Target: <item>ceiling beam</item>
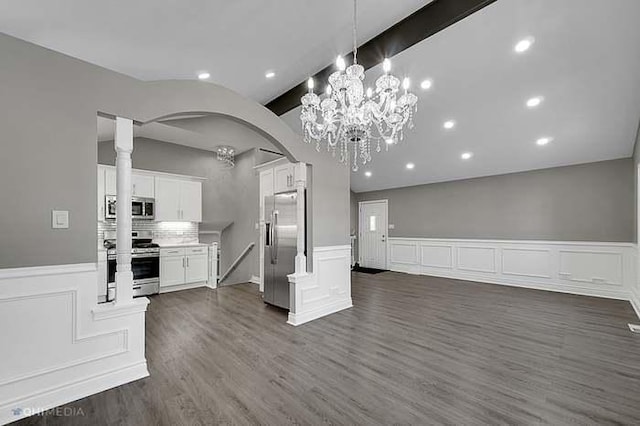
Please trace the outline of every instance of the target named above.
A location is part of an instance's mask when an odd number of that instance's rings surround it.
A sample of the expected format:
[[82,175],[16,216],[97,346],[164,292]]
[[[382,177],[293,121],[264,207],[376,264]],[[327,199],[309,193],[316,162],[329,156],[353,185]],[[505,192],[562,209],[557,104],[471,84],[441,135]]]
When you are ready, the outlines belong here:
[[[498,0],[434,0],[428,4],[375,37],[358,48],[358,63],[366,69],[371,68],[381,63],[384,58],[389,58],[420,42],[492,3]],[[300,105],[300,98],[308,91],[306,80],[269,102],[266,107],[279,116],[295,108]],[[312,76],[317,81],[327,81],[330,74],[336,70],[332,64]],[[345,58],[348,64],[352,61],[353,54],[349,53]]]

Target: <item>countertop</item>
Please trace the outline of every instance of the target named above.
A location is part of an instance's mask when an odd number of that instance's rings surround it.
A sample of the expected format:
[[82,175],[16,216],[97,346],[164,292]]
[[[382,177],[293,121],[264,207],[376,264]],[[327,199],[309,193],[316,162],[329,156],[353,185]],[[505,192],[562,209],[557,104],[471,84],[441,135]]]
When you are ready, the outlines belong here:
[[160,248],[173,248],[192,247],[209,246],[209,244],[199,243],[159,243]]

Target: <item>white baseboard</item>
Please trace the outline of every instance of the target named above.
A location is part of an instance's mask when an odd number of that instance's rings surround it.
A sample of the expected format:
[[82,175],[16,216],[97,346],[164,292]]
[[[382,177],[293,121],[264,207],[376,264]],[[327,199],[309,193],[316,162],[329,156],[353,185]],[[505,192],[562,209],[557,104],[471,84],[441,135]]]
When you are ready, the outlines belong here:
[[69,382],[11,402],[11,404],[0,407],[0,424],[6,424],[33,415],[44,412],[51,409],[127,383],[150,376],[145,359],[143,361],[107,372],[103,372],[74,382]]
[[259,276],[257,276],[253,275],[249,281],[249,282],[253,284],[260,285],[260,283],[261,281]]
[[197,282],[195,283],[190,283],[167,287],[160,287],[159,292],[161,294],[178,291],[192,289],[202,287],[206,287],[213,288],[206,283],[208,282]]
[[315,309],[297,314],[295,313],[289,313],[287,323],[291,325],[298,326],[334,313],[353,307],[351,297],[347,300],[339,301],[319,307]]
[[492,240],[405,238],[389,237],[388,252],[388,268],[393,271],[458,279],[582,295],[626,300],[630,300],[631,291],[635,284],[635,249],[632,243],[539,241],[517,240]]

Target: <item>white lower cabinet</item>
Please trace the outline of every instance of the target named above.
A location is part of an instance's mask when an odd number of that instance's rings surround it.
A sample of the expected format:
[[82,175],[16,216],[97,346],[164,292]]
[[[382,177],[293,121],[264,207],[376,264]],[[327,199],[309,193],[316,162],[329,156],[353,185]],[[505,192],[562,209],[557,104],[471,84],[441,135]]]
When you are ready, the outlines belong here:
[[169,287],[184,284],[185,282],[185,260],[183,255],[177,256],[161,256],[160,263],[160,287]]
[[197,247],[179,248],[173,248],[161,249],[160,258],[160,287],[164,288],[200,282],[206,282],[208,279],[208,257],[207,248],[202,246]]
[[194,255],[186,256],[185,283],[190,283],[207,281],[208,277],[208,257],[205,253],[204,255]]

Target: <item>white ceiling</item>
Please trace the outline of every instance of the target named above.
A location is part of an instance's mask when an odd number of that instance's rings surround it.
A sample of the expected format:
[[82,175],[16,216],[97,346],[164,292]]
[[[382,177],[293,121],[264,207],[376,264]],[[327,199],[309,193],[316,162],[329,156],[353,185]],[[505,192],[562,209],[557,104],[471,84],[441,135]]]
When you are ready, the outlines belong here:
[[[350,0],[232,0],[113,0],[105,1],[73,0],[2,0],[0,4],[0,31],[66,54],[143,80],[194,79],[199,72],[208,71],[211,75],[210,81],[220,84],[262,103],[271,100],[326,66],[338,54],[350,51],[352,8]],[[359,0],[359,43],[368,40],[428,3],[428,0]],[[270,80],[265,79],[266,70],[276,71],[276,77]]]
[[[533,0],[501,0],[392,58],[396,75],[411,77],[414,90],[420,99],[414,129],[407,132],[405,140],[387,153],[375,154],[372,164],[351,175],[351,188],[357,192],[476,177],[618,158],[631,157],[640,114],[640,0],[569,0],[555,1]],[[527,36],[534,36],[535,42],[529,51],[517,56],[513,50],[514,43]],[[299,108],[281,117],[296,130],[300,131]],[[533,111],[525,107],[526,100],[535,95],[544,96],[544,102]],[[433,80],[432,89],[423,92],[417,86],[425,77]],[[534,142],[543,135],[555,138],[550,144],[540,147]],[[453,130],[445,131],[442,122],[452,118],[458,123]],[[371,81],[380,75],[380,66],[366,72]],[[459,156],[466,151],[474,152],[473,158],[463,162]],[[408,162],[416,163],[413,171],[404,168]],[[373,172],[370,178],[363,176],[366,170]]]
[[[277,148],[266,139],[244,125],[224,117],[207,115],[203,116],[183,118],[151,123],[140,126],[134,126],[134,137],[142,137],[214,152],[217,145],[225,145],[235,147],[237,155],[253,148],[261,148],[278,152]],[[107,118],[97,117],[97,128],[98,142],[113,140],[115,131],[114,121]]]

